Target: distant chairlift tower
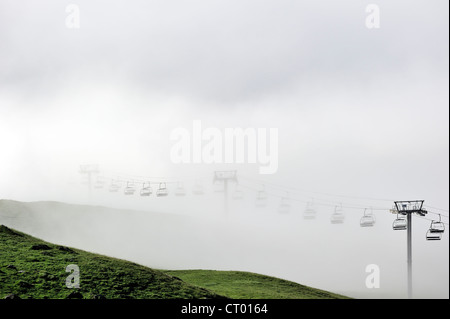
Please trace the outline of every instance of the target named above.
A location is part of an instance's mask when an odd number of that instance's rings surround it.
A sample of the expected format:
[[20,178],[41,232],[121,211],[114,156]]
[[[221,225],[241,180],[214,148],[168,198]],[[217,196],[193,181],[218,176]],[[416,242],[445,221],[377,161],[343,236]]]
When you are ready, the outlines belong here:
[[98,174],[99,172],[99,170],[98,165],[89,164],[87,165],[80,165],[80,174],[85,175],[87,175],[88,179],[88,188],[89,200],[93,199],[92,198],[92,175],[94,174]]
[[218,182],[222,182],[224,186],[223,190],[224,196],[224,207],[225,213],[228,213],[228,182],[232,181],[233,182],[237,183],[237,171],[233,170],[234,171],[216,171],[214,172],[213,183],[214,184]]
[[407,270],[408,292],[408,298],[412,298],[412,214],[416,214],[420,216],[426,216],[427,212],[423,207],[424,200],[415,200],[411,201],[395,201],[395,207],[396,213],[407,216]]

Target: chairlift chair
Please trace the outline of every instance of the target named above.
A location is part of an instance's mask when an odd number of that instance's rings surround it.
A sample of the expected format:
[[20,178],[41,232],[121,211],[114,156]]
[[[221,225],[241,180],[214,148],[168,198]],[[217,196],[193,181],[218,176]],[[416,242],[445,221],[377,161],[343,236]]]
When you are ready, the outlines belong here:
[[332,213],[331,219],[331,223],[334,224],[340,224],[344,223],[345,217],[342,213],[334,213],[333,215]]
[[335,208],[334,212],[331,217],[331,223],[334,224],[340,224],[344,223],[345,217],[344,213],[343,212],[342,206],[335,206]]
[[281,198],[280,205],[282,207],[288,207],[292,206],[290,204],[290,200],[288,196],[288,195],[286,196]]
[[445,226],[443,222],[441,222],[441,215],[439,215],[439,221],[434,221],[436,220],[431,221],[431,225],[426,234],[426,239],[429,240],[441,240],[442,236],[442,232],[443,234],[445,230]]
[[442,236],[442,232],[434,232],[430,229],[429,229],[426,234],[426,240],[441,240]]
[[315,219],[316,215],[316,211],[314,208],[312,200],[311,202],[308,202],[305,209],[303,213],[303,218],[307,220],[310,220]]
[[259,191],[258,191],[256,199],[256,207],[265,207],[267,204],[267,193],[263,190]]
[[445,226],[443,222],[441,222],[441,216],[439,213],[439,221],[432,220],[430,227],[430,232],[435,233],[443,233],[445,230]]
[[118,184],[114,182],[113,181],[110,185],[109,190],[109,192],[114,193],[118,192],[121,186]]
[[195,184],[193,188],[193,194],[196,195],[203,195],[204,193],[204,192],[203,188],[201,184]]
[[156,196],[159,197],[164,197],[168,195],[168,189],[166,187],[166,183],[160,183],[158,188],[156,192]]
[[445,231],[445,227],[443,223],[442,222],[432,221],[431,223],[430,230],[431,232],[436,233],[443,233]]
[[397,218],[394,220],[393,225],[393,230],[406,230],[407,228],[407,221],[406,217],[402,216],[399,217],[397,213]]
[[102,180],[97,180],[94,185],[94,188],[97,189],[103,189],[104,187],[105,182]]
[[216,193],[223,193],[225,191],[223,182],[214,182],[213,185],[213,191]]
[[133,183],[128,182],[127,185],[124,190],[124,194],[127,195],[134,195],[134,194],[136,190],[136,189]]
[[233,192],[232,197],[232,199],[235,200],[242,200],[244,198],[244,194],[242,190],[238,189],[237,189]]
[[367,209],[365,209],[364,212],[364,214],[360,221],[360,226],[363,227],[370,227],[374,226],[375,222],[375,219],[372,212],[366,213]]
[[360,221],[360,226],[363,227],[370,227],[374,226],[375,222],[373,218],[373,216],[363,216]]
[[153,190],[152,190],[150,182],[149,182],[147,187],[145,183],[144,182],[143,187],[140,192],[140,196],[145,197],[146,197],[150,196],[153,192]]
[[289,199],[290,198],[284,197],[283,197],[280,202],[280,205],[278,211],[280,213],[289,213],[291,206]]
[[186,194],[186,192],[182,184],[179,184],[176,189],[175,192],[175,196],[185,196]]
[[303,214],[303,218],[308,220],[315,219],[316,215],[316,213],[315,209],[311,207],[307,207],[304,211]]

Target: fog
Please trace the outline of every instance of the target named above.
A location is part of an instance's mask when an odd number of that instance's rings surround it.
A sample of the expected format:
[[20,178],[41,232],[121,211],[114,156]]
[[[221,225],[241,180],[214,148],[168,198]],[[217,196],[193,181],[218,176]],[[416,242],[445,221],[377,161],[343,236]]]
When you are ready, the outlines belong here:
[[[14,1],[0,0],[0,198],[26,202],[55,201],[87,206],[72,206],[43,203],[26,205],[31,213],[12,220],[0,214],[0,222],[48,240],[137,262],[160,269],[231,269],[262,273],[361,298],[406,298],[406,232],[391,230],[395,216],[389,212],[394,200],[423,199],[429,212],[425,219],[413,217],[414,297],[449,298],[449,233],[444,233],[441,241],[425,241],[425,234],[432,220],[440,214],[448,229],[449,178],[448,3],[441,1],[376,1],[380,9],[380,29],[366,28],[368,1],[158,1]],[[171,133],[181,126],[193,135],[193,121],[201,121],[203,129],[214,128],[223,133],[227,128],[278,129],[278,170],[273,174],[259,174],[259,163],[173,163]],[[215,170],[235,170],[244,200],[232,200],[236,183],[229,183],[228,212],[225,211],[223,193],[214,192],[213,178]],[[79,172],[84,164],[98,164],[99,171],[91,180],[104,179],[106,187],[88,192],[87,177]],[[141,197],[138,193],[144,181],[151,181],[155,192],[160,182],[168,183],[168,197]],[[380,266],[380,289],[366,289],[366,265]],[[79,28],[68,28],[66,6],[71,3],[79,7]],[[358,225],[365,208],[372,207],[377,220],[374,227],[363,228]],[[344,208],[346,219],[343,225],[332,225],[329,220],[337,204]],[[302,215],[309,201],[314,201],[318,217],[306,221]],[[257,192],[263,188],[269,196],[266,208],[255,207]],[[137,194],[125,196],[122,190],[130,180],[136,182]],[[289,213],[278,212],[282,197],[291,198]],[[122,182],[118,194],[107,191],[112,180]],[[173,195],[180,181],[188,192],[183,198]],[[192,191],[197,183],[203,184],[205,195],[194,195]]]

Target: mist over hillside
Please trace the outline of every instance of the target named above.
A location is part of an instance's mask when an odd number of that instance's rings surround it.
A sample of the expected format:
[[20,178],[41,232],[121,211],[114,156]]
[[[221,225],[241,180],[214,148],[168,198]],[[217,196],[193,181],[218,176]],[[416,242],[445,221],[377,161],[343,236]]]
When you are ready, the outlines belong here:
[[[218,214],[203,218],[198,215],[162,213],[116,209],[98,206],[74,205],[55,202],[36,202],[26,203],[2,200],[0,204],[0,222],[49,241],[90,251],[133,261],[150,267],[162,269],[209,269],[250,271],[279,277],[322,289],[360,298],[405,297],[406,276],[400,275],[398,270],[405,267],[405,232],[385,232],[391,228],[391,216],[377,215],[377,225],[370,229],[364,229],[359,226],[359,214],[347,215],[346,223],[342,225],[329,224],[329,214],[319,213],[316,220],[304,220],[299,211],[289,214],[281,215],[265,209],[243,212],[234,212],[227,216]],[[414,241],[416,252],[421,251],[415,258],[415,274],[426,273],[426,280],[415,279],[417,296],[445,298],[445,279],[448,274],[445,265],[431,262],[432,254],[437,254],[448,245],[448,238],[439,243],[430,243],[423,240]],[[365,287],[366,265],[375,263],[381,268],[381,288],[369,290]],[[415,226],[418,231],[425,231],[427,223]],[[431,284],[438,281],[442,284],[438,286]]]

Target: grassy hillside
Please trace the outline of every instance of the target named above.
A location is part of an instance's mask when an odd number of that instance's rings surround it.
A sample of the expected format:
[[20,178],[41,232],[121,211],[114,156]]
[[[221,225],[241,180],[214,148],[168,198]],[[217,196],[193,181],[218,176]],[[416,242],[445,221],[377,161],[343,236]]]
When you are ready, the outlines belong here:
[[[129,298],[149,299],[154,298],[219,298],[220,296],[203,288],[197,287],[158,271],[129,262],[48,243],[0,225],[0,299],[13,293],[21,298],[49,298],[54,299],[75,297],[92,298],[99,298],[103,297],[109,299],[118,298],[122,299]],[[66,266],[71,264],[79,265],[80,272],[80,289],[68,289],[65,284],[66,279],[69,274],[65,272]],[[81,296],[73,295],[74,291],[81,292]]]
[[348,298],[343,296],[305,286],[289,281],[263,275],[248,272],[228,271],[200,270],[179,270],[177,271],[164,271],[167,273],[182,279],[182,280],[207,289],[221,295],[225,295],[231,298],[240,299],[335,299]]
[[[341,296],[288,281],[252,273],[229,271],[190,270],[176,271],[164,271],[156,270],[126,261],[49,243],[0,225],[0,299],[12,294],[25,298],[41,299],[45,298],[56,299],[70,298],[145,299],[162,299],[181,298],[185,299],[200,298],[238,298],[283,299],[317,299],[344,298]],[[79,265],[80,273],[80,289],[70,289],[66,287],[65,282],[70,273],[64,271],[69,264]]]

